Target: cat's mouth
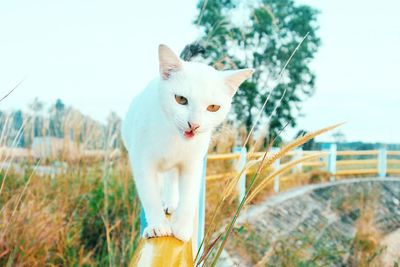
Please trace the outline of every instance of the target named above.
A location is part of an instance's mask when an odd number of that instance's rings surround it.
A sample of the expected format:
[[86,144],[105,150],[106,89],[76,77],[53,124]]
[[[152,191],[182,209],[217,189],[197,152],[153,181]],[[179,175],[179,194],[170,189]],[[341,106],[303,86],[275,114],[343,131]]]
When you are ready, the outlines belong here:
[[193,130],[189,130],[184,132],[184,136],[186,139],[190,139],[194,137],[195,136],[195,132]]

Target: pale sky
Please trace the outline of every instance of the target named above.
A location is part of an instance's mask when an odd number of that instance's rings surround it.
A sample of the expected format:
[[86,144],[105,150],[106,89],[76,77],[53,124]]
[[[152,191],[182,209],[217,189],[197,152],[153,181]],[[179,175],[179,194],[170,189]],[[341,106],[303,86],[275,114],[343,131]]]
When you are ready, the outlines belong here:
[[[196,15],[196,0],[145,1],[55,0],[1,0],[0,5],[0,97],[7,92],[26,75],[24,83],[4,101],[0,103],[0,109],[25,108],[36,96],[49,104],[60,98],[66,103],[99,120],[103,120],[111,110],[123,117],[132,97],[146,85],[158,72],[157,49],[159,43],[165,43],[179,53],[185,45],[196,39],[200,32],[191,24]],[[300,0],[321,10],[319,17],[321,38],[323,43],[312,66],[317,75],[316,94],[303,104],[304,118],[299,119],[299,128],[313,130],[338,122],[348,121],[342,129],[348,141],[400,142],[400,125],[398,117],[400,113],[400,15],[400,0],[367,1],[357,0]],[[290,130],[286,136],[291,137],[296,130]],[[319,140],[330,140],[328,136]]]

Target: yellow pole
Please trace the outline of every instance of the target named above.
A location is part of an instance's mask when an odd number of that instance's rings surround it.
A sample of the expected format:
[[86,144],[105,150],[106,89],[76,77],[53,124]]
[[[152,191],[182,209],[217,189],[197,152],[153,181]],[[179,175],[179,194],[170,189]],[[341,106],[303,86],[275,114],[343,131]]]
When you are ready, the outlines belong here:
[[128,267],[193,267],[192,241],[183,242],[173,237],[157,237],[159,238],[142,239]]

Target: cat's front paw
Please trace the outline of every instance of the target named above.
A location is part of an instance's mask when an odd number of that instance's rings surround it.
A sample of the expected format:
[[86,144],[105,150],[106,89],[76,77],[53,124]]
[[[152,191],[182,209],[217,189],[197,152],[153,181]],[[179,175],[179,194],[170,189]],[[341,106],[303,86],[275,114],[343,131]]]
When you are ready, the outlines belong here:
[[190,240],[193,234],[193,224],[192,220],[185,220],[179,219],[177,220],[173,220],[171,225],[172,231],[173,236],[174,236],[178,239],[182,240],[182,241],[186,242]]
[[144,229],[143,233],[143,237],[148,239],[150,238],[166,236],[170,236],[172,235],[172,231],[171,226],[167,223],[160,223],[162,224],[153,225],[149,225]]

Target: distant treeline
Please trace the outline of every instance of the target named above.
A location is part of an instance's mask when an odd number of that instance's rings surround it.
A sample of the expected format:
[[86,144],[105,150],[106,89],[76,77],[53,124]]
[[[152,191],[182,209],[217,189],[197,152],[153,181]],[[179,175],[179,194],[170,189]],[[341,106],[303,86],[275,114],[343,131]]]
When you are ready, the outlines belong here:
[[[58,99],[53,104],[47,105],[40,101],[36,98],[28,107],[26,111],[18,110],[8,112],[0,111],[0,146],[27,148],[31,147],[35,138],[48,137],[53,137],[76,143],[82,148],[87,149],[94,149],[117,148],[121,146],[120,135],[121,120],[116,113],[111,112],[104,123],[95,120],[75,109],[64,104],[62,100]],[[374,150],[385,147],[389,150],[400,150],[400,144],[364,143],[366,142],[345,142],[341,134],[336,134],[339,140],[336,142],[338,150]],[[213,143],[219,143],[229,135],[233,143],[242,135],[248,135],[232,125],[228,124],[223,128],[228,131],[223,138],[213,138]],[[324,150],[329,148],[332,143],[326,142],[317,142],[313,139],[303,145],[303,150]],[[303,130],[298,132],[296,137],[308,133]],[[220,144],[211,144],[215,146]],[[230,127],[229,131],[226,129]]]
[[[359,142],[344,142],[336,143],[337,147],[337,150],[377,150],[384,147],[385,148],[389,150],[400,150],[400,144],[393,144],[373,143],[369,143],[363,142],[357,141]],[[315,145],[316,150],[320,150],[328,147],[333,143],[327,142],[316,142]]]
[[120,143],[119,136],[121,120],[114,112],[111,112],[105,123],[99,122],[83,114],[79,111],[71,107],[66,106],[59,98],[54,104],[47,106],[42,102],[36,99],[28,106],[27,111],[17,110],[9,112],[0,111],[0,146],[19,147],[30,147],[36,138],[41,137],[54,137],[77,143],[82,147],[86,149],[95,149],[114,148],[118,147]]
[[[345,141],[345,137],[343,133],[339,131],[331,135],[336,142],[317,142],[313,139],[303,145],[302,148],[304,150],[325,150],[330,148],[331,144],[337,144],[337,150],[377,150],[384,147],[389,150],[400,150],[400,144],[373,143],[363,142],[359,141],[349,142]],[[297,133],[296,138],[304,135],[308,133],[306,130],[301,130]]]

